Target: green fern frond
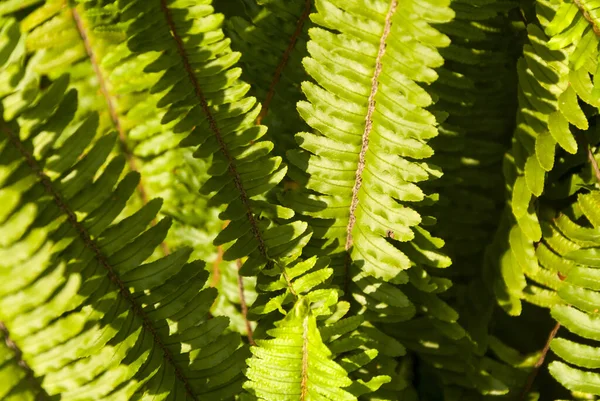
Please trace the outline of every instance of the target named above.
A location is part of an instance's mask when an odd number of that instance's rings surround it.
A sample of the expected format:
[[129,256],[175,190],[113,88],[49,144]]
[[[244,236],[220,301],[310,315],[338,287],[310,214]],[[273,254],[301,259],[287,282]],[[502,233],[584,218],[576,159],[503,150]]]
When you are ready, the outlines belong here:
[[120,222],[114,223],[137,186],[139,175],[131,172],[119,180],[124,164],[123,156],[107,160],[116,140],[115,133],[97,138],[98,116],[91,114],[81,122],[74,120],[77,101],[76,91],[68,90],[68,80],[64,75],[45,90],[40,90],[33,60],[27,64],[24,74],[14,74],[22,64],[23,45],[14,21],[3,24],[0,77],[13,74],[11,93],[5,93],[0,124],[0,197],[4,206],[0,218],[0,278],[0,327],[7,346],[2,348],[2,358],[12,364],[0,384],[0,392],[4,399],[23,399],[35,392],[51,397],[60,394],[61,400],[123,399],[227,399],[240,391],[246,350],[237,333],[226,333],[228,318],[208,316],[208,311],[215,297],[215,289],[202,290],[207,276],[202,262],[186,263],[191,251],[186,249],[149,263],[145,263],[165,236],[171,221],[165,218],[147,230],[160,208],[161,200],[154,200]]
[[[577,190],[575,182],[568,183],[561,176],[571,166],[585,163],[587,152],[586,146],[581,150],[581,143],[589,142],[590,135],[589,112],[582,104],[598,107],[600,98],[594,86],[598,53],[598,38],[595,33],[595,27],[584,9],[580,10],[584,3],[539,1],[537,7],[537,16],[540,24],[533,22],[527,25],[528,41],[524,48],[524,57],[519,60],[517,67],[519,78],[519,109],[511,152],[505,157],[505,174],[509,189],[511,217],[507,217],[510,227],[505,232],[511,249],[505,252],[498,267],[501,273],[495,289],[501,305],[512,315],[521,313],[521,298],[543,307],[549,307],[560,301],[555,292],[562,285],[555,273],[557,268],[540,268],[533,251],[534,243],[542,241],[560,256],[565,254],[559,247],[566,244],[557,239],[551,229],[544,232],[543,228],[549,224],[542,221],[553,218],[551,201],[544,203],[539,197],[545,194],[552,199],[567,198]],[[557,146],[571,155],[556,165]],[[554,254],[543,247],[538,252],[547,258]],[[550,217],[546,219],[543,214],[550,202]]]
[[[425,11],[413,3],[316,1],[317,13],[310,16],[312,21],[323,28],[310,28],[308,48],[311,58],[304,59],[304,67],[317,83],[305,82],[301,86],[309,102],[297,103],[300,114],[315,131],[296,135],[302,151],[288,151],[289,161],[309,176],[297,175],[293,177],[305,186],[307,191],[289,191],[283,195],[289,207],[304,213],[316,233],[306,250],[308,254],[331,255],[334,280],[353,302],[352,314],[359,314],[372,323],[391,323],[411,319],[416,312],[430,314],[451,325],[457,318],[456,312],[437,296],[449,286],[449,281],[432,276],[429,270],[449,266],[449,259],[439,251],[444,242],[433,237],[423,228],[433,220],[420,215],[420,204],[433,203],[436,194],[426,194],[416,183],[440,176],[438,169],[418,160],[432,156],[427,141],[437,134],[435,117],[424,109],[432,104],[432,98],[418,83],[429,84],[437,78],[434,68],[442,63],[437,48],[449,45],[447,37],[434,30],[429,24],[448,21],[453,14],[446,4],[437,2]],[[398,331],[391,329],[387,333],[397,335]]]
[[[424,141],[436,133],[434,117],[421,108],[430,104],[431,99],[412,79],[430,81],[436,78],[431,67],[442,62],[433,47],[447,44],[447,38],[434,31],[425,31],[428,36],[416,37],[415,28],[399,22],[406,13],[397,8],[397,3],[380,2],[365,6],[370,18],[358,17],[356,5],[323,1],[317,3],[318,14],[311,16],[312,21],[327,28],[340,30],[340,35],[321,28],[310,29],[311,41],[308,46],[311,57],[303,61],[307,70],[321,86],[306,82],[303,89],[309,101],[298,103],[300,114],[315,129],[315,133],[299,133],[297,139],[304,151],[288,153],[290,160],[310,175],[305,187],[314,192],[302,200],[294,193],[289,193],[290,206],[320,220],[310,220],[316,234],[312,252],[336,254],[333,261],[336,274],[345,275],[348,286],[355,273],[350,272],[345,250],[349,251],[353,260],[367,276],[363,281],[369,282],[374,279],[391,280],[396,283],[406,282],[408,277],[404,271],[412,265],[420,263],[444,267],[450,262],[434,249],[440,244],[419,226],[412,230],[422,219],[411,207],[411,202],[424,201],[425,195],[413,182],[427,179],[436,173],[425,164],[411,161],[430,156],[431,152]],[[398,60],[403,60],[405,48],[395,47],[394,34],[413,39],[412,46],[430,55],[408,72]],[[398,104],[410,98],[416,105],[390,115],[394,102]],[[447,8],[436,8],[433,18],[444,20],[451,14]],[[395,136],[392,129],[397,124],[405,131]],[[330,64],[334,52],[339,64]],[[336,77],[328,75],[335,67]],[[360,45],[360,51],[348,50]]]
[[569,271],[564,273],[564,284],[558,292],[563,302],[552,307],[552,317],[563,327],[575,336],[555,338],[551,343],[551,350],[562,360],[552,362],[549,366],[550,373],[569,390],[600,395],[600,374],[589,370],[599,368],[598,357],[599,352],[596,341],[600,340],[597,315],[600,298],[598,290],[600,291],[598,269],[600,265],[599,241],[600,225],[597,208],[599,199],[598,190],[578,197],[578,204],[587,220],[593,224],[593,228],[578,225],[564,217],[563,232],[572,242],[578,242],[584,247],[570,251],[565,256],[573,265]]
[[331,352],[323,343],[318,329],[315,317],[312,313],[308,299],[301,297],[284,319],[268,332],[271,339],[257,340],[257,346],[251,348],[254,357],[248,360],[248,370],[246,374],[250,380],[244,387],[261,399],[270,401],[299,400],[356,400],[356,398],[343,389],[353,383],[347,378],[345,369],[331,360]]
[[[158,58],[145,68],[145,72],[162,72],[161,78],[150,92],[160,93],[161,98],[157,105],[166,109],[161,123],[173,125],[173,132],[188,135],[182,145],[197,147],[194,156],[213,159],[208,173],[212,176],[200,190],[211,197],[209,205],[216,206],[227,205],[219,217],[230,222],[215,239],[213,244],[226,247],[223,257],[224,261],[244,260],[240,270],[241,275],[258,275],[257,289],[261,292],[279,291],[278,295],[271,299],[274,294],[258,296],[251,310],[253,317],[270,314],[257,329],[257,339],[279,318],[276,311],[286,313],[283,306],[292,301],[296,302],[303,294],[311,301],[315,315],[330,313],[338,299],[334,289],[321,290],[312,288],[324,282],[331,273],[323,263],[312,260],[296,262],[312,233],[305,222],[289,220],[295,215],[292,210],[279,206],[267,193],[281,181],[287,170],[280,157],[271,156],[272,143],[261,139],[267,128],[254,124],[261,109],[254,98],[244,97],[250,86],[238,79],[242,71],[235,66],[240,54],[231,51],[221,28],[222,16],[214,14],[209,2],[201,2],[189,13],[188,2],[176,1],[156,1],[152,6],[139,2],[120,2],[123,19],[130,21],[128,47],[136,53],[160,52]],[[317,265],[318,270],[303,274]]]
[[238,240],[224,253],[224,260],[230,260],[250,256],[242,269],[243,274],[253,275],[268,264],[276,261],[284,265],[298,257],[300,248],[310,235],[307,229],[294,224],[272,226],[271,219],[290,219],[290,211],[261,200],[265,193],[279,183],[287,171],[280,157],[269,156],[273,144],[259,139],[266,133],[266,128],[253,124],[260,110],[254,98],[244,97],[250,86],[238,80],[242,70],[234,67],[240,55],[229,50],[229,39],[225,38],[221,28],[222,16],[214,14],[209,2],[201,2],[191,12],[186,9],[188,3],[177,1],[157,1],[152,3],[121,2],[123,18],[131,20],[129,46],[133,51],[141,53],[159,51],[161,55],[146,68],[146,72],[161,72],[162,76],[151,92],[162,94],[158,106],[167,108],[161,123],[174,122],[173,132],[189,134],[184,141],[185,146],[199,146],[194,156],[205,158],[212,156],[212,164],[208,172],[212,176],[201,189],[204,194],[214,194],[208,205],[217,206],[228,205],[220,218],[231,221],[215,244],[224,244]]

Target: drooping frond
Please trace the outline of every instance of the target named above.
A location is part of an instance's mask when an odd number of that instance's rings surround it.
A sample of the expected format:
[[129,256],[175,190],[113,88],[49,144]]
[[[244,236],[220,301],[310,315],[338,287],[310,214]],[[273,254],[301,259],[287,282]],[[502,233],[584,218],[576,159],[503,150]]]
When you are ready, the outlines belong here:
[[145,262],[164,238],[171,223],[168,218],[147,229],[160,208],[161,200],[153,200],[130,216],[116,223],[117,218],[138,184],[140,174],[130,173],[120,179],[125,162],[123,157],[108,158],[116,140],[115,133],[97,137],[98,117],[94,113],[76,121],[77,93],[68,89],[68,77],[60,77],[46,89],[41,89],[34,59],[25,65],[25,37],[20,37],[17,23],[3,21],[0,46],[0,78],[3,82],[0,127],[0,197],[3,207],[0,213],[0,335],[7,346],[0,348],[2,361],[0,391],[3,399],[23,400],[38,393],[42,399],[60,395],[61,400],[109,399],[114,400],[155,399],[175,400],[228,399],[240,391],[246,348],[241,345],[239,334],[226,332],[228,318],[209,316],[208,311],[215,298],[215,289],[202,290],[207,276],[202,262],[187,262],[192,250],[184,249],[152,262]]

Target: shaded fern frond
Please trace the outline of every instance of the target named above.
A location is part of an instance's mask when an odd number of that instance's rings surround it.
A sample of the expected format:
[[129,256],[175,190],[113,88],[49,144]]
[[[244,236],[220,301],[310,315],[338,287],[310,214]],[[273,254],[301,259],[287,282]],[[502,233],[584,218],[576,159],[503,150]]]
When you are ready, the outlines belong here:
[[215,289],[202,290],[207,276],[202,262],[187,263],[191,250],[185,249],[153,262],[145,262],[164,238],[171,222],[165,218],[151,228],[147,228],[160,208],[161,200],[153,200],[129,217],[115,223],[139,182],[139,173],[130,173],[119,179],[125,163],[123,157],[108,159],[116,139],[115,133],[97,137],[98,117],[92,113],[80,121],[75,120],[77,97],[75,90],[68,90],[68,78],[64,76],[42,91],[34,60],[30,61],[23,72],[24,48],[15,21],[3,23],[0,66],[0,77],[12,85],[4,86],[0,126],[0,198],[4,206],[0,214],[0,316],[2,336],[9,346],[1,349],[3,360],[13,360],[20,369],[5,370],[0,389],[3,399],[24,399],[32,391],[51,397],[60,394],[61,400],[85,400],[106,398],[116,400],[145,399],[228,399],[240,391],[246,348],[242,347],[238,333],[226,333],[228,318],[209,316],[208,311],[215,297]]
[[[515,106],[513,98],[516,85],[514,74],[515,50],[511,45],[517,38],[511,27],[511,12],[518,4],[511,1],[452,1],[451,6],[456,15],[452,21],[436,25],[436,29],[449,36],[451,44],[439,51],[445,60],[444,65],[436,69],[439,78],[431,85],[431,91],[438,99],[432,108],[440,118],[439,135],[431,139],[430,145],[435,151],[430,162],[440,167],[445,174],[438,179],[422,183],[425,190],[439,192],[439,201],[424,208],[423,212],[430,213],[438,220],[430,229],[432,234],[445,240],[444,250],[452,258],[453,266],[438,273],[441,277],[431,279],[431,284],[451,279],[453,287],[443,297],[460,315],[459,324],[453,330],[431,319],[408,322],[405,329],[398,327],[403,343],[418,354],[428,366],[428,374],[437,373],[448,399],[460,399],[464,397],[478,397],[477,393],[489,395],[499,395],[509,390],[519,374],[493,357],[488,347],[494,302],[491,284],[485,275],[486,249],[497,227],[504,200],[504,193],[501,163],[512,133],[512,122]],[[429,346],[423,346],[423,331]]]
[[121,3],[123,19],[131,19],[128,45],[135,52],[161,52],[160,56],[146,68],[146,72],[156,71],[162,74],[152,91],[163,95],[157,106],[168,108],[162,119],[163,124],[174,122],[174,133],[189,133],[183,145],[199,146],[194,155],[203,158],[212,156],[212,164],[208,172],[212,176],[201,189],[204,194],[214,194],[208,205],[228,205],[220,218],[231,221],[214,244],[224,244],[237,240],[224,254],[224,260],[231,260],[249,256],[242,269],[243,274],[253,275],[269,262],[277,260],[284,264],[299,257],[299,245],[308,239],[307,227],[296,224],[273,226],[270,219],[288,219],[294,215],[291,210],[278,207],[261,199],[267,191],[274,187],[285,176],[286,170],[280,157],[269,156],[273,144],[259,139],[267,132],[265,127],[253,124],[261,108],[252,97],[244,97],[250,86],[238,80],[241,70],[235,66],[240,54],[230,51],[229,42],[221,30],[222,16],[214,13],[208,2],[198,2],[197,8],[188,8],[188,1],[156,1],[151,3],[127,1]]
[[261,4],[255,4],[255,0],[250,0],[245,3],[250,14],[250,20],[237,16],[230,18],[226,26],[234,48],[242,53],[240,61],[248,81],[253,83],[252,92],[263,105],[256,122],[269,126],[268,136],[272,138],[276,146],[275,151],[284,155],[287,150],[295,147],[294,136],[305,124],[296,111],[296,104],[302,97],[300,83],[308,78],[302,64],[302,59],[307,55],[306,46],[308,39],[307,31],[312,24],[309,18],[313,2],[309,0],[292,2],[278,1],[271,1]]

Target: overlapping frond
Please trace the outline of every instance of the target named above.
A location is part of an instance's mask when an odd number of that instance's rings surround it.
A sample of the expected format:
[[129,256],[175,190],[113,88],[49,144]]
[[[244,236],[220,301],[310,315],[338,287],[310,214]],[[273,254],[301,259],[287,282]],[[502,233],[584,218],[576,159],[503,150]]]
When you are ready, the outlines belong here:
[[293,216],[293,212],[264,200],[264,194],[281,180],[287,170],[280,157],[269,156],[273,144],[259,139],[266,133],[266,128],[253,124],[260,109],[254,98],[245,96],[250,86],[239,80],[241,69],[234,67],[240,55],[230,50],[229,41],[221,31],[222,16],[214,14],[209,2],[199,2],[196,8],[188,8],[188,1],[156,1],[151,3],[127,1],[121,3],[123,18],[133,19],[129,28],[129,47],[136,52],[160,52],[160,56],[146,68],[146,72],[158,71],[162,75],[152,91],[163,95],[157,106],[168,108],[161,123],[175,122],[173,132],[189,134],[183,144],[198,147],[194,155],[204,158],[212,156],[211,177],[203,187],[202,192],[212,195],[209,205],[228,205],[221,218],[231,221],[216,240],[215,245],[238,241],[224,253],[224,260],[231,260],[250,256],[242,269],[248,274],[254,274],[271,262],[285,263],[299,256],[298,244],[306,241],[309,235],[306,225],[286,224],[274,226],[270,219],[286,220]]
[[316,289],[331,273],[325,261],[299,260],[302,250],[312,233],[305,222],[291,220],[294,215],[292,210],[281,206],[267,193],[285,177],[287,169],[280,157],[271,155],[272,143],[262,139],[267,128],[255,123],[261,108],[254,97],[245,97],[250,86],[240,80],[241,69],[235,66],[240,54],[232,51],[222,29],[222,15],[215,14],[209,1],[194,1],[195,7],[190,7],[190,1],[157,1],[150,3],[143,1],[121,1],[120,7],[123,20],[128,21],[129,47],[134,53],[148,53],[159,52],[159,56],[143,70],[147,73],[156,72],[162,74],[150,92],[161,94],[161,99],[156,105],[166,110],[160,123],[172,124],[174,133],[187,135],[182,145],[196,147],[194,155],[200,158],[212,159],[208,173],[212,176],[201,189],[202,193],[211,195],[209,206],[226,206],[220,217],[229,222],[214,241],[215,245],[226,247],[222,257],[225,261],[244,260],[240,270],[243,275],[256,276],[259,294],[250,311],[254,317],[262,320],[255,337],[260,339],[274,322],[280,319],[280,312],[286,314],[291,302],[297,302],[300,297],[306,298],[314,314],[332,314],[338,293],[332,288]]
[[51,80],[64,73],[71,75],[71,84],[81,95],[80,113],[92,110],[100,112],[102,130],[113,129],[118,131],[120,143],[116,151],[125,154],[129,170],[140,172],[142,177],[137,193],[132,202],[134,208],[144,204],[153,197],[160,196],[165,200],[160,215],[174,218],[174,226],[162,247],[164,255],[183,246],[192,246],[195,250],[195,256],[208,260],[216,257],[215,247],[207,246],[220,228],[217,209],[206,207],[207,198],[199,194],[198,189],[208,178],[205,163],[192,157],[190,150],[177,146],[182,137],[173,134],[172,126],[159,124],[163,113],[156,113],[159,96],[148,91],[157,81],[160,74],[143,74],[143,69],[156,58],[158,54],[138,56],[127,49],[124,24],[119,23],[117,9],[112,2],[86,1],[66,4],[62,1],[47,0],[45,4],[32,12],[21,23],[23,30],[29,31],[28,50],[40,59],[38,72],[47,75]]
[[[179,142],[185,135],[172,133],[173,124],[160,124],[164,111],[160,112],[156,106],[162,95],[149,92],[160,77],[159,73],[143,73],[144,68],[158,57],[158,53],[139,55],[127,49],[125,25],[118,21],[118,11],[113,2],[87,1],[70,3],[64,6],[62,1],[49,1],[26,17],[21,24],[24,30],[30,31],[29,50],[46,61],[38,70],[53,79],[60,73],[70,74],[72,85],[81,93],[81,102],[86,108],[100,112],[102,128],[118,130],[120,143],[114,152],[126,155],[128,170],[140,172],[141,178],[136,196],[132,196],[124,215],[147,202],[154,197],[160,197],[164,200],[159,216],[170,216],[174,223],[161,247],[162,255],[189,245],[194,249],[193,257],[209,261],[213,273],[209,283],[219,289],[219,296],[214,308],[217,314],[225,313],[232,318],[233,326],[245,333],[246,328],[239,308],[238,279],[235,263],[221,263],[219,250],[210,243],[222,228],[218,218],[219,208],[206,206],[207,197],[199,193],[200,186],[208,179],[207,163],[193,157],[191,149],[180,147]],[[252,289],[246,285],[246,292],[252,300]]]
[[125,162],[123,157],[108,158],[117,138],[115,133],[98,136],[98,117],[93,113],[76,120],[77,92],[68,88],[68,76],[59,77],[44,90],[33,59],[26,63],[25,38],[21,37],[15,21],[3,21],[0,46],[0,78],[3,82],[0,127],[0,198],[3,205],[0,214],[0,332],[6,346],[1,347],[0,394],[3,399],[30,399],[37,394],[41,399],[59,396],[61,400],[128,400],[155,399],[174,400],[229,399],[240,391],[247,349],[242,345],[238,333],[227,333],[228,319],[207,314],[215,298],[215,289],[203,289],[207,276],[202,261],[188,262],[191,250],[184,249],[152,262],[145,262],[164,238],[171,223],[167,217],[148,229],[160,208],[161,200],[153,200],[133,214],[119,222],[115,222],[138,185],[139,173],[130,173],[120,178]]

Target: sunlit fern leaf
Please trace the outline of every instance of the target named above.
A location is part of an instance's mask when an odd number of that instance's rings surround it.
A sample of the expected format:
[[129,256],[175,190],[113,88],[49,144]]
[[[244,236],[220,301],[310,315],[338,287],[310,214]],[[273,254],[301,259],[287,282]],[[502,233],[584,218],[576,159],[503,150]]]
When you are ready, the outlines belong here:
[[356,398],[343,389],[351,384],[343,368],[331,360],[331,352],[323,343],[317,327],[315,316],[312,314],[308,299],[301,297],[283,320],[277,323],[276,327],[268,331],[270,339],[257,340],[257,345],[251,348],[253,356],[248,362],[248,370],[246,374],[250,380],[245,384],[245,388],[261,399],[270,401],[323,400],[356,400]]
[[[337,34],[321,28],[310,29],[311,41],[308,45],[312,58],[305,59],[304,65],[321,86],[308,82],[302,85],[309,102],[298,103],[299,114],[315,129],[315,133],[299,133],[296,139],[305,151],[287,153],[290,160],[311,176],[305,187],[316,192],[301,200],[293,191],[289,193],[288,200],[294,208],[318,219],[310,220],[316,234],[311,252],[334,254],[333,265],[337,275],[346,276],[346,284],[359,279],[357,273],[361,271],[373,279],[391,280],[396,283],[406,282],[408,278],[404,270],[418,262],[438,267],[445,267],[450,261],[434,249],[442,244],[419,227],[412,230],[422,219],[409,205],[424,200],[426,196],[413,182],[427,179],[436,173],[426,165],[412,160],[431,156],[424,139],[436,135],[435,118],[420,107],[430,104],[431,99],[412,79],[430,81],[435,79],[435,73],[430,67],[442,63],[434,47],[447,44],[447,38],[434,31],[427,31],[427,36],[412,39],[411,46],[421,49],[429,58],[420,59],[418,72],[404,71],[395,58],[409,57],[407,47],[394,46],[394,34],[411,38],[414,27],[400,22],[411,8],[383,1],[359,7],[355,4],[342,5],[334,2],[317,2],[318,13],[310,17],[318,24],[344,33]],[[392,104],[403,102],[410,98],[416,104],[404,109],[392,118]],[[435,17],[443,20],[451,15],[449,9],[436,7]],[[347,267],[346,249],[351,253],[356,269]],[[406,132],[394,134],[392,129],[401,123]],[[358,8],[363,12],[368,11],[365,16],[359,17]],[[336,65],[329,62],[335,53]],[[335,79],[328,74],[337,70]]]
[[[122,156],[107,160],[117,136],[113,134],[96,137],[98,118],[92,114],[80,122],[74,120],[77,93],[68,89],[68,79],[63,75],[44,91],[28,83],[30,103],[13,102],[23,97],[23,86],[15,82],[4,98],[0,126],[0,196],[3,206],[0,216],[0,316],[2,336],[8,347],[2,348],[2,356],[10,364],[2,365],[3,378],[0,389],[3,399],[26,399],[28,391],[67,400],[111,399],[115,400],[154,399],[228,399],[240,391],[244,361],[247,354],[237,333],[226,333],[227,317],[209,317],[208,311],[216,296],[213,289],[202,290],[207,276],[202,262],[186,263],[191,251],[186,249],[149,263],[144,262],[163,240],[170,225],[170,219],[163,219],[151,228],[147,228],[160,208],[161,200],[154,200],[118,224],[114,222],[136,187],[140,175],[131,173],[118,180],[125,164]],[[0,76],[19,64],[19,57],[11,58],[12,51],[19,52],[18,37],[3,35],[0,50]],[[35,66],[31,61],[22,79],[27,78]],[[8,114],[6,104],[14,106]],[[14,21],[4,23],[14,27]]]
[[[544,226],[552,225],[552,201],[547,202],[550,208],[549,217],[542,215],[545,210],[543,194],[552,199],[566,198],[578,190],[575,179],[583,184],[576,174],[571,173],[571,182],[563,177],[569,170],[587,161],[587,147],[579,144],[589,142],[594,130],[590,128],[591,114],[584,104],[596,107],[600,104],[594,86],[598,54],[598,39],[594,22],[583,7],[583,2],[564,2],[538,1],[536,8],[538,22],[530,22],[527,26],[528,40],[517,66],[519,77],[519,108],[512,149],[505,158],[504,171],[509,190],[511,217],[506,217],[508,226],[503,229],[511,249],[504,252],[498,265],[500,271],[499,280],[495,285],[496,294],[502,307],[511,314],[518,315],[521,310],[521,298],[541,306],[549,307],[560,301],[555,292],[562,285],[556,275],[556,267],[541,266],[531,252],[534,243],[553,241],[558,245],[551,230],[543,230]],[[563,251],[550,245],[551,253],[544,246],[540,251],[547,260],[554,252],[564,256]]]
[[[567,228],[563,232],[585,247],[573,250],[565,255],[566,259],[572,261],[575,265],[565,275],[564,284],[558,292],[564,303],[552,307],[552,316],[567,330],[574,334],[574,336],[555,338],[551,343],[551,350],[562,360],[552,362],[549,367],[551,374],[561,383],[570,390],[600,395],[600,375],[590,370],[600,367],[600,348],[598,347],[600,322],[597,316],[600,299],[600,275],[597,270],[600,265],[600,237],[599,225],[594,224],[594,228],[578,225],[569,221]],[[598,198],[598,190],[584,195],[579,195],[579,205],[588,221],[594,221],[598,210],[589,208],[586,214],[586,205]]]
[[349,303],[339,300],[339,290],[329,287],[333,271],[327,267],[328,259],[314,257],[286,266],[283,278],[277,269],[265,270],[257,282],[257,289],[261,292],[255,304],[250,310],[250,314],[266,314],[278,310],[285,314],[285,305],[297,302],[297,295],[304,296],[311,304],[311,313],[320,319],[326,319],[320,329],[324,341],[330,349],[335,360],[350,373],[361,369],[370,373],[358,376],[348,391],[356,396],[377,391],[381,385],[390,381],[390,374],[395,377],[395,373],[381,369],[381,361],[373,362],[372,366],[368,366],[379,353],[392,358],[405,355],[405,349],[396,341],[368,323],[364,323],[362,316],[353,316],[342,319],[349,311]]

